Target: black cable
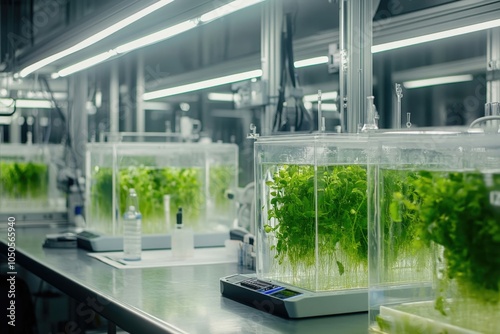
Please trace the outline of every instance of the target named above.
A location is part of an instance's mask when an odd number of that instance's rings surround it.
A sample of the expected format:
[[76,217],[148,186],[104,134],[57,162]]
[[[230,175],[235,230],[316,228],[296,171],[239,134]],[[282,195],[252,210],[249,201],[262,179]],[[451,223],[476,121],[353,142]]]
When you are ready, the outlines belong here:
[[[76,170],[77,166],[77,162],[76,153],[72,146],[72,142],[71,135],[69,129],[69,125],[65,116],[61,109],[59,107],[55,99],[52,91],[46,78],[43,75],[40,79],[45,86],[47,91],[48,92],[57,112],[58,112],[62,119],[65,126],[66,132],[65,137],[63,137],[63,141],[65,139],[64,145],[69,151]],[[84,202],[84,197],[83,190],[78,179],[78,174],[77,176],[75,172],[75,178],[74,180],[78,190],[82,202]],[[68,104],[68,114],[71,108]],[[65,158],[66,156],[62,157]],[[66,154],[66,149],[65,152]]]
[[66,117],[62,111],[59,107],[54,97],[50,87],[47,81],[46,77],[42,76],[40,79],[43,84],[44,84],[46,89],[49,94],[50,98],[54,105],[56,110],[61,118],[64,124],[68,124],[67,123]]
[[289,74],[292,85],[295,89],[296,85],[296,82],[294,65],[293,46],[293,38],[292,23],[290,14],[286,14],[286,41],[285,39],[287,55],[288,67]]
[[281,68],[280,87],[278,97],[278,103],[273,125],[274,131],[283,131],[287,128],[286,119],[282,125],[283,106],[285,102],[285,95],[287,83],[287,76],[288,76],[292,87],[294,88],[293,97],[295,104],[294,108],[295,118],[295,129],[300,131],[306,119],[309,123],[309,131],[312,131],[311,126],[313,123],[311,117],[307,111],[301,98],[297,94],[297,90],[299,87],[299,80],[295,71],[293,47],[293,38],[296,27],[298,9],[296,5],[294,9],[285,14],[281,38]]
[[[288,69],[291,82],[295,90],[298,88],[298,80],[295,71],[294,61],[293,42],[293,35],[294,31],[292,15],[290,12],[286,16],[286,23],[287,37],[286,44]],[[302,123],[300,114],[303,112],[301,108],[298,100],[294,94],[295,106],[295,129],[299,130]],[[296,94],[296,90],[294,93]]]
[[280,126],[284,102],[285,98],[285,89],[286,73],[285,64],[286,58],[284,42],[285,38],[285,34],[282,30],[281,37],[281,51],[280,64],[281,70],[280,81],[280,85],[278,97],[277,107],[274,120],[273,127],[277,132],[281,126]]

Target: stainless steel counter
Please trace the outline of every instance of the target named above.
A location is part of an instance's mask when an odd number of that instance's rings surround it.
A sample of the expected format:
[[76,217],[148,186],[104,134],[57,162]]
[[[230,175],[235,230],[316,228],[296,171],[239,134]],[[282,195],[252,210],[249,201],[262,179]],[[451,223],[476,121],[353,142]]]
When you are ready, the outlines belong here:
[[[133,333],[223,333],[327,333],[356,334],[368,333],[368,318],[367,313],[293,320],[283,319],[257,310],[222,297],[219,288],[219,278],[231,274],[245,272],[235,264],[202,265],[121,270],[108,265],[88,256],[86,251],[79,249],[47,249],[42,247],[45,234],[56,232],[46,228],[22,228],[16,227],[16,263],[58,288],[79,302],[76,311],[89,312],[93,309],[126,331]],[[7,254],[6,231],[2,229],[0,233],[0,249],[3,254]]]

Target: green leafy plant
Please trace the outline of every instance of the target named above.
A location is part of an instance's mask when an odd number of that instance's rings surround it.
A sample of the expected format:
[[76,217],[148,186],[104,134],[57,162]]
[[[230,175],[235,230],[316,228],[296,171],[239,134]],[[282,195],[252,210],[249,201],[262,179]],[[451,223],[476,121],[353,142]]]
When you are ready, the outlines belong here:
[[[201,178],[201,170],[194,168],[156,168],[141,166],[134,166],[119,170],[117,178],[119,193],[117,214],[122,216],[125,212],[126,197],[130,188],[135,188],[139,198],[139,209],[143,217],[143,228],[145,232],[162,232],[165,228],[164,204],[163,195],[170,195],[170,203],[171,221],[173,221],[177,208],[182,207],[187,223],[198,218],[204,199]],[[96,217],[112,217],[113,212],[112,205],[112,168],[101,168],[93,175],[92,198],[92,203],[97,209]]]
[[[498,195],[500,191],[500,174],[487,174],[476,171],[461,171],[457,172],[421,170],[419,171],[384,171],[382,180],[385,202],[381,200],[381,213],[384,225],[385,245],[392,245],[388,253],[399,250],[398,257],[414,256],[419,253],[433,254],[435,260],[433,269],[437,287],[434,307],[441,316],[451,316],[450,321],[455,324],[480,331],[490,331],[484,321],[474,321],[477,315],[482,317],[490,313],[497,314],[500,300],[500,210]],[[395,237],[396,224],[402,224],[400,238]],[[402,250],[407,250],[403,244],[411,248],[411,252]],[[431,263],[431,258],[427,257],[427,265]],[[412,267],[412,276],[417,268]]]
[[268,210],[269,223],[265,225],[265,232],[275,239],[271,247],[274,252],[277,263],[290,265],[293,271],[313,269],[317,263],[316,250],[319,256],[320,266],[331,273],[332,267],[336,268],[337,276],[367,262],[367,210],[366,191],[367,183],[365,166],[353,165],[318,166],[316,172],[314,166],[306,165],[283,165],[278,167],[267,184],[271,198]]
[[384,263],[386,268],[390,268],[399,258],[403,257],[414,256],[421,249],[419,244],[420,240],[417,235],[417,227],[415,222],[418,217],[418,213],[417,206],[420,198],[415,189],[415,181],[420,177],[415,171],[402,169],[400,170],[382,169],[381,174],[380,217],[384,235]]
[[211,166],[209,173],[209,193],[210,197],[214,200],[216,208],[221,208],[225,207],[231,203],[227,200],[226,191],[232,186],[237,186],[232,183],[234,183],[236,170],[235,170],[234,166]]
[[[418,202],[419,216],[418,223],[419,237],[427,244],[435,243],[444,247],[443,255],[445,263],[443,280],[455,280],[462,292],[473,291],[476,297],[485,301],[498,302],[500,289],[500,209],[492,203],[493,194],[500,192],[500,176],[496,175],[487,180],[488,176],[478,172],[437,172],[421,171],[418,178],[415,182],[415,191],[420,198]],[[443,303],[439,303],[439,309],[444,314]]]
[[3,196],[11,198],[34,199],[45,199],[48,195],[48,167],[45,163],[27,162],[0,162],[0,188]]
[[[112,210],[113,182],[112,168],[97,168],[91,178],[91,194],[89,199],[91,202],[93,220],[97,218],[100,221],[106,221],[110,224],[112,223],[113,209]],[[92,218],[88,217],[87,218],[92,224]]]

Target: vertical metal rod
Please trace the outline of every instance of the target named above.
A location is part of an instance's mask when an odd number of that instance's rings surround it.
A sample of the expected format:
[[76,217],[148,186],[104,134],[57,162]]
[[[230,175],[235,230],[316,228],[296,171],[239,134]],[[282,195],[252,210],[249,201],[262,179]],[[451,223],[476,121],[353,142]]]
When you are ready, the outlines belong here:
[[322,121],[323,118],[322,113],[322,105],[321,94],[321,90],[318,90],[318,132],[322,132],[324,131]]
[[267,1],[262,4],[261,25],[261,57],[262,79],[266,84],[266,92],[270,99],[268,104],[265,108],[261,122],[260,130],[263,135],[270,135],[273,129],[273,120],[277,107],[277,98],[272,98],[279,93],[280,86],[281,62],[281,34],[283,18],[283,5],[282,0],[275,0],[273,1]]
[[494,28],[492,29],[488,29],[487,36],[487,95],[486,102],[500,102],[500,80],[494,79],[499,77],[494,75],[500,72],[500,28]]
[[19,112],[16,112],[11,118],[11,122],[9,128],[9,139],[10,143],[21,143],[21,125],[19,125]]
[[110,126],[109,130],[112,136],[116,135],[119,131],[119,85],[118,62],[113,60],[110,67],[110,84],[109,82],[110,96],[109,101],[110,107],[109,112]]
[[143,52],[139,51],[137,55],[136,80],[136,132],[141,133],[145,132],[145,112],[144,107],[143,96],[145,89],[144,64],[144,57]]
[[347,108],[348,104],[347,95],[347,69],[348,67],[347,50],[346,44],[347,40],[347,30],[346,21],[347,23],[346,15],[347,17],[345,0],[339,0],[339,21],[340,33],[339,40],[340,58],[339,81],[339,103],[341,123],[341,132],[347,132]]
[[397,105],[395,115],[395,126],[393,126],[397,129],[400,129],[401,127],[401,119],[402,115],[401,106],[401,98],[403,97],[401,85],[397,83],[396,82],[395,87],[397,98]]
[[[372,90],[372,56],[371,52],[372,38],[372,19],[373,15],[372,6],[372,1],[352,0],[343,0],[341,3],[341,24],[340,28],[341,46],[341,54],[344,58],[346,71],[345,70],[346,79],[342,78],[341,86],[341,97],[346,117],[346,131],[354,133],[359,131],[361,125],[366,124],[366,105],[365,101],[366,97],[373,95]],[[345,92],[342,87],[345,84],[346,88]]]
[[68,155],[68,166],[71,166],[81,171],[85,170],[85,160],[86,144],[88,140],[88,114],[85,108],[88,96],[88,81],[87,72],[83,71],[72,75],[70,79],[70,92],[72,95],[72,107],[68,113],[69,128],[72,135],[72,148],[75,155],[76,165],[71,155]]

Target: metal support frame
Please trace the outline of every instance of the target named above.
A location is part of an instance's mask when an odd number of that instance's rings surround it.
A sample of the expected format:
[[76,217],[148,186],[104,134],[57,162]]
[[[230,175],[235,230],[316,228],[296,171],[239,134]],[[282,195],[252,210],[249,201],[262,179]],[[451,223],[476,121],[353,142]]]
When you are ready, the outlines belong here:
[[372,80],[372,56],[371,52],[372,40],[372,18],[373,14],[372,5],[372,1],[352,0],[342,0],[340,3],[340,44],[341,54],[340,87],[341,115],[343,131],[355,134],[366,121],[366,98],[373,95]]
[[486,102],[489,103],[496,102],[500,102],[500,28],[496,28],[488,30],[487,41],[487,97]]
[[276,0],[274,1],[267,1],[262,4],[261,35],[261,67],[263,72],[262,79],[267,83],[266,90],[269,97],[270,103],[265,107],[263,116],[261,122],[260,131],[262,135],[271,135],[273,124],[273,118],[276,111],[277,98],[273,98],[278,95],[280,87],[281,61],[281,35],[283,20],[283,4],[282,0]]
[[145,112],[144,107],[143,96],[145,89],[144,63],[144,57],[143,52],[139,51],[137,54],[136,75],[136,132],[142,133],[145,132]]
[[9,126],[9,139],[10,143],[21,143],[21,127],[18,122],[19,122],[19,120],[20,110],[18,110],[12,116],[10,125]]
[[109,102],[110,106],[109,113],[109,131],[115,134],[119,132],[119,79],[118,62],[111,62],[110,70],[109,97]]
[[[71,144],[75,159],[75,161],[69,158],[68,165],[73,167],[81,171],[85,171],[86,144],[88,140],[88,114],[86,108],[88,89],[88,82],[87,71],[74,74],[70,79],[70,101],[72,101],[70,109],[68,111],[68,123],[72,140]],[[71,154],[67,156],[71,157]]]

